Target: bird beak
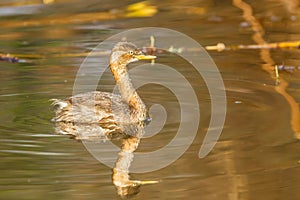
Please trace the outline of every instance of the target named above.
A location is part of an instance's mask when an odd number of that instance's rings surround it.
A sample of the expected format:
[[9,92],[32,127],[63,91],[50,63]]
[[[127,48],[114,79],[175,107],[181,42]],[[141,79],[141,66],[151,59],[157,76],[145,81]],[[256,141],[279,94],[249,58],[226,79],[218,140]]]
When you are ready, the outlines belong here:
[[157,56],[149,55],[145,55],[141,54],[143,55],[136,55],[135,58],[137,58],[139,60],[149,60],[157,58],[155,57]]

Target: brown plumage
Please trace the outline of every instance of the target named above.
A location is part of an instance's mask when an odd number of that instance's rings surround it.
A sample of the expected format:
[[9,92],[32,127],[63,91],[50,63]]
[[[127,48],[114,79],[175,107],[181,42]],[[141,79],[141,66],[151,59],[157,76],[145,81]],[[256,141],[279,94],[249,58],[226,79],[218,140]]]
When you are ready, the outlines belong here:
[[[112,51],[110,58],[110,68],[113,74],[119,89],[121,95],[105,92],[95,91],[76,95],[64,100],[53,99],[53,103],[52,104],[56,115],[53,119],[57,126],[57,132],[63,134],[70,134],[79,139],[83,139],[95,136],[99,137],[109,137],[115,133],[136,134],[140,124],[148,120],[147,115],[147,110],[145,105],[134,88],[128,75],[126,66],[130,63],[141,60],[154,59],[156,56],[144,55],[133,43],[124,42],[118,42],[115,46]],[[80,131],[80,127],[84,127],[86,124],[93,128],[88,133]]]

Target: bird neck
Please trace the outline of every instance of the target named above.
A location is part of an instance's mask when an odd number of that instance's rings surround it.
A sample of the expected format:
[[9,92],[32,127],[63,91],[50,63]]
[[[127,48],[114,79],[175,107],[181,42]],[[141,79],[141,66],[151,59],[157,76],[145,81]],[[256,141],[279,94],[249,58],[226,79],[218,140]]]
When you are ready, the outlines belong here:
[[114,76],[116,82],[118,86],[122,99],[132,108],[134,112],[133,112],[139,120],[145,120],[146,118],[146,107],[145,105],[136,91],[130,79],[127,71],[126,64],[122,64],[118,60],[110,65],[111,70]]

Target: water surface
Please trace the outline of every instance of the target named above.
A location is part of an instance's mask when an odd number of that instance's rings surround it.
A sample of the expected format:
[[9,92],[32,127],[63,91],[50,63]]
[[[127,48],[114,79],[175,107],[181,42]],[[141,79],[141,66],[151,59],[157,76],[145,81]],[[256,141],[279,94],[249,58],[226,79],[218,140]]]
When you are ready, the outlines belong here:
[[[251,26],[243,16],[242,10],[229,1],[197,1],[179,2],[175,5],[173,1],[151,1],[150,4],[156,6],[158,12],[151,17],[137,17],[127,18],[119,16],[113,19],[107,13],[100,18],[78,22],[69,19],[81,13],[106,12],[126,7],[129,3],[102,1],[62,1],[63,4],[55,3],[47,5],[35,4],[17,6],[4,2],[0,10],[2,28],[0,34],[0,51],[4,53],[35,55],[43,55],[37,58],[25,57],[29,63],[16,63],[0,62],[0,135],[0,199],[119,199],[111,180],[112,170],[92,157],[81,143],[68,137],[54,134],[54,124],[50,121],[53,116],[48,99],[72,96],[73,86],[77,71],[85,56],[77,56],[76,53],[88,52],[107,37],[126,29],[147,26],[153,26],[169,28],[185,33],[204,46],[221,42],[232,45],[256,43]],[[227,117],[221,137],[211,153],[203,159],[198,159],[198,153],[209,124],[210,116],[210,98],[204,81],[199,77],[188,63],[172,54],[165,54],[158,58],[157,62],[171,66],[184,74],[194,87],[198,98],[201,112],[200,126],[194,142],[178,160],[166,167],[157,171],[132,175],[133,179],[146,180],[161,180],[158,184],[143,186],[133,199],[258,199],[299,199],[300,178],[299,157],[300,145],[298,109],[299,95],[299,71],[290,72],[280,71],[281,82],[289,85],[284,89],[283,85],[277,85],[272,72],[265,70],[265,66],[279,64],[299,66],[299,49],[273,50],[269,51],[272,64],[262,56],[265,52],[256,49],[219,52],[209,52],[219,69],[224,81],[227,97]],[[260,22],[265,32],[264,39],[268,42],[279,42],[300,39],[299,8],[288,1],[270,1],[250,2],[255,18]],[[142,140],[139,151],[151,151],[161,148],[175,136],[178,125],[178,102],[171,92],[160,86],[146,86],[138,90],[148,105],[158,103],[165,106],[168,113],[167,123],[159,134]],[[99,87],[104,90],[111,90],[115,84],[108,70]],[[47,17],[54,17],[56,23],[47,23]],[[59,53],[74,53],[73,56],[57,56]]]

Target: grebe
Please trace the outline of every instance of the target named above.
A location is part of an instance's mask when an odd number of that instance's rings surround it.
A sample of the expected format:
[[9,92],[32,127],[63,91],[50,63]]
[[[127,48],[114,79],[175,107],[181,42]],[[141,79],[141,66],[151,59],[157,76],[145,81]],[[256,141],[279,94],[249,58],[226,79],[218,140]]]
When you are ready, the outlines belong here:
[[75,136],[75,138],[82,139],[86,137],[91,137],[94,135],[82,136],[78,135],[80,131],[72,131],[74,124],[87,125],[93,125],[98,128],[96,129],[97,135],[100,131],[105,136],[109,136],[117,133],[134,134],[139,131],[135,131],[139,124],[147,122],[149,118],[147,115],[147,110],[145,105],[138,94],[135,90],[128,74],[126,66],[131,63],[141,60],[146,60],[155,59],[157,56],[145,55],[133,44],[128,42],[119,42],[114,47],[110,56],[110,68],[120,92],[120,95],[106,92],[96,91],[75,95],[64,100],[54,99],[52,104],[54,108],[56,115],[53,120],[59,127],[59,133],[64,134],[71,134]]

